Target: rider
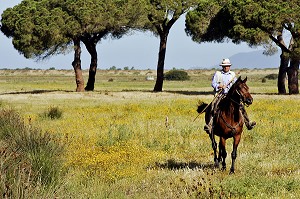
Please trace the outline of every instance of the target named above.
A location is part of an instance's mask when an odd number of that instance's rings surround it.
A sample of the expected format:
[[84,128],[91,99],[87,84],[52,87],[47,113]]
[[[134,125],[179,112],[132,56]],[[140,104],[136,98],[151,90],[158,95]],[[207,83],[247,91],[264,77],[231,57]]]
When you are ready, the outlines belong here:
[[[231,64],[229,59],[223,59],[222,63],[219,65],[223,67],[221,71],[216,71],[212,79],[212,84],[211,84],[214,89],[216,96],[214,100],[212,101],[211,106],[210,118],[209,123],[204,126],[204,130],[209,134],[211,133],[212,126],[214,113],[216,112],[218,105],[218,104],[223,97],[227,94],[230,88],[237,79],[234,72],[230,70],[230,68]],[[251,130],[256,124],[255,120],[251,122],[249,119],[245,109],[244,110],[244,106],[241,107],[241,112],[243,115],[245,120],[245,124],[248,130]]]

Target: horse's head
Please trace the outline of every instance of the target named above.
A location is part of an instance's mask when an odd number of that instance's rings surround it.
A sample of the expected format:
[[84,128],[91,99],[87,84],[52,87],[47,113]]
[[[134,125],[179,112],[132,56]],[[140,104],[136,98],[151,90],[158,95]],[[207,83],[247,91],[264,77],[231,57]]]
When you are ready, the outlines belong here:
[[243,103],[248,106],[252,104],[253,100],[253,99],[249,91],[249,88],[246,83],[247,79],[247,76],[243,81],[240,76],[235,83],[235,89],[239,96],[240,96],[242,103]]

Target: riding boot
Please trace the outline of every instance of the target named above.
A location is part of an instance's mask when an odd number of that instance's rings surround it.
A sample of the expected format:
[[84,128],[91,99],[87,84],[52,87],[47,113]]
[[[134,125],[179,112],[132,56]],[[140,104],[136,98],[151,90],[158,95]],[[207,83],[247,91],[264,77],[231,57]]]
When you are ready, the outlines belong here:
[[205,130],[207,134],[211,134],[212,129],[213,117],[214,116],[211,116],[208,124],[205,124],[204,129]]
[[212,101],[211,105],[210,114],[210,118],[208,124],[207,123],[204,127],[204,131],[205,130],[207,134],[211,134],[212,130],[213,122],[214,115],[216,114],[217,110],[218,103],[219,103],[223,96],[224,95],[219,95],[221,96],[216,97],[214,101]]
[[241,106],[241,107],[240,109],[245,121],[245,124],[248,130],[250,130],[254,128],[256,124],[256,122],[254,121],[250,121],[250,120],[244,107],[245,106]]

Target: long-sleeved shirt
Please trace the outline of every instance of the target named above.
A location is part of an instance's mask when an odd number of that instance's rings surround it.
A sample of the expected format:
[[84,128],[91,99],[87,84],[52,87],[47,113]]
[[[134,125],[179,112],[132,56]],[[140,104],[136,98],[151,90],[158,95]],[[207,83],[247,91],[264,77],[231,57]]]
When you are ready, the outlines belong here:
[[[219,90],[218,86],[222,85],[226,85],[228,86],[224,89],[223,93],[227,94],[229,90],[232,85],[237,79],[235,76],[235,73],[233,71],[229,71],[225,73],[224,71],[216,71],[212,79],[212,84],[211,84],[214,89],[215,92],[218,92]],[[232,81],[231,82],[231,83],[228,82]]]

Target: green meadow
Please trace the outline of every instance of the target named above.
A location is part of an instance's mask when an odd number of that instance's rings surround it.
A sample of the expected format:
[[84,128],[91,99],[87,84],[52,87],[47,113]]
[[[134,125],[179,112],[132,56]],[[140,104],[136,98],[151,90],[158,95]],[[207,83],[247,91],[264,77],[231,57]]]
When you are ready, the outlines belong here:
[[[249,117],[257,122],[257,126],[249,132],[245,127],[238,150],[235,175],[228,175],[231,162],[232,140],[227,140],[227,171],[222,171],[213,167],[213,152],[209,138],[203,129],[204,123],[204,115],[197,116],[196,108],[199,100],[208,103],[214,98],[210,84],[214,70],[188,70],[190,81],[164,81],[163,92],[152,92],[155,82],[146,80],[147,75],[155,76],[157,72],[148,70],[98,70],[96,78],[95,91],[77,93],[73,70],[0,70],[0,143],[0,170],[1,174],[0,189],[2,196],[10,198],[165,198],[300,198],[300,142],[299,138],[300,126],[300,95],[277,95],[277,80],[265,77],[278,73],[278,69],[250,70],[234,70],[243,78],[248,77],[247,83],[254,101],[247,109]],[[84,71],[84,77],[87,82],[88,71]]]

